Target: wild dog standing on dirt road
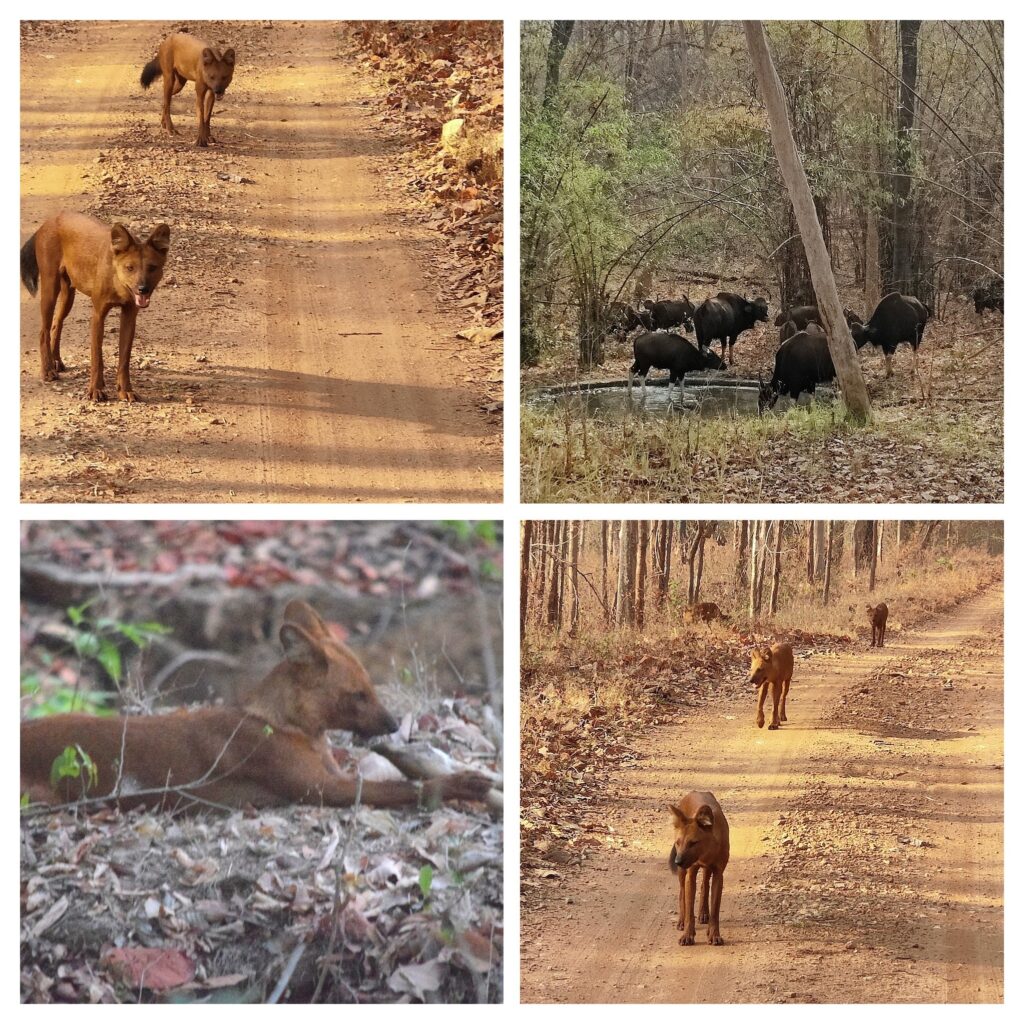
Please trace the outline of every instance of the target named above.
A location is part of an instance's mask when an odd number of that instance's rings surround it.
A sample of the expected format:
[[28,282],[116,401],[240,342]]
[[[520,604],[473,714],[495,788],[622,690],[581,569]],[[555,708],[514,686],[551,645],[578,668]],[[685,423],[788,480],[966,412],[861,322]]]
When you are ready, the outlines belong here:
[[201,40],[186,33],[176,33],[167,37],[159,47],[157,56],[143,67],[140,80],[145,89],[160,75],[163,79],[163,100],[162,127],[170,134],[177,133],[171,121],[170,109],[171,97],[181,91],[187,81],[196,82],[196,109],[199,131],[196,146],[207,147],[211,141],[210,124],[215,97],[222,98],[233,77],[235,54],[232,47],[221,53]]
[[777,730],[782,722],[786,722],[786,701],[794,668],[793,649],[789,643],[777,643],[768,648],[756,650],[752,653],[750,671],[748,682],[760,688],[756,720],[758,728],[763,728],[765,719],[763,709],[769,686],[771,686],[773,701],[773,717],[768,730]]
[[[364,804],[385,807],[433,807],[446,799],[484,800],[491,784],[484,776],[470,772],[453,773],[423,783],[401,780],[359,782],[341,773],[326,734],[328,730],[347,730],[368,737],[392,733],[399,724],[381,703],[362,664],[346,645],[335,639],[322,619],[303,601],[289,602],[279,634],[285,657],[247,697],[242,707],[208,707],[162,715],[103,717],[80,714],[57,714],[21,723],[21,791],[33,802],[53,804],[84,798],[112,802],[119,806],[173,809],[207,805],[232,808],[281,806],[297,803],[342,807],[352,806],[359,795]],[[75,777],[54,775],[53,765],[68,750],[76,752],[82,768]]]
[[871,646],[884,647],[884,642],[888,613],[887,605],[883,602],[876,606],[866,605],[868,617],[872,627],[872,635]]
[[695,934],[694,904],[698,869],[703,869],[699,922],[708,924],[707,934],[709,945],[724,945],[720,930],[720,911],[723,886],[723,874],[729,859],[729,829],[727,820],[715,796],[709,792],[689,792],[677,805],[667,805],[674,818],[675,838],[669,857],[671,870],[679,875],[679,913],[677,929],[684,932],[679,941],[680,945],[693,945]]
[[31,296],[40,295],[41,315],[40,348],[42,381],[53,381],[65,367],[59,354],[62,327],[78,290],[92,298],[93,312],[90,330],[90,374],[88,397],[95,401],[106,401],[102,347],[105,318],[114,307],[120,307],[120,333],[116,383],[120,399],[131,402],[136,397],[130,384],[129,367],[138,310],[148,308],[151,296],[162,276],[170,241],[170,228],[160,223],[144,242],[137,241],[122,223],[110,226],[88,215],[64,211],[43,223],[20,250],[21,280]]

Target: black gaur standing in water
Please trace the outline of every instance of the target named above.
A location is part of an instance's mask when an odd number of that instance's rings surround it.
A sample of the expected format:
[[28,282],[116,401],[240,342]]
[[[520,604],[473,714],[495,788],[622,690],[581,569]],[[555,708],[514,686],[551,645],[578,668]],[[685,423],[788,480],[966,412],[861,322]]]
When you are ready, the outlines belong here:
[[714,297],[708,298],[697,307],[693,316],[699,348],[709,348],[713,340],[721,340],[723,359],[728,345],[729,365],[733,363],[732,349],[739,335],[759,322],[768,322],[768,306],[765,298],[748,299],[734,293],[720,292]]
[[716,370],[724,368],[724,363],[712,352],[698,349],[681,336],[664,332],[640,334],[634,341],[634,362],[630,369],[629,384],[632,388],[633,377],[638,374],[643,378],[642,388],[646,388],[647,374],[650,368],[668,369],[670,373],[669,401],[672,401],[672,388],[677,382],[682,393],[685,373],[702,370]]
[[[779,348],[775,357],[774,374],[770,383],[762,387],[759,397],[760,409],[773,408],[781,394],[788,394],[795,402],[802,391],[814,394],[817,385],[830,382],[837,376],[829,348],[826,334],[814,321],[810,322],[805,331],[797,332],[791,320],[794,332]],[[859,349],[866,341],[855,342]]]
[[855,325],[850,329],[858,348],[868,342],[882,349],[886,360],[886,377],[892,376],[891,359],[899,344],[904,342],[912,345],[914,362],[912,373],[916,374],[918,358],[917,353],[929,315],[927,307],[915,297],[894,292],[882,297],[867,324]]

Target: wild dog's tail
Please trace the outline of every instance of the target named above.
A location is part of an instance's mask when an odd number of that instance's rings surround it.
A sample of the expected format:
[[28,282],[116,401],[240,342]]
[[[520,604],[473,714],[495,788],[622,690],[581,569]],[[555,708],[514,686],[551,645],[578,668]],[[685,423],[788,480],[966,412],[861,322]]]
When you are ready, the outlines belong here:
[[162,76],[162,72],[160,66],[158,58],[154,58],[144,66],[141,74],[140,81],[143,88],[148,88],[155,79]]
[[37,294],[39,277],[39,270],[36,252],[36,234],[33,234],[20,250],[20,271],[22,283],[33,298]]

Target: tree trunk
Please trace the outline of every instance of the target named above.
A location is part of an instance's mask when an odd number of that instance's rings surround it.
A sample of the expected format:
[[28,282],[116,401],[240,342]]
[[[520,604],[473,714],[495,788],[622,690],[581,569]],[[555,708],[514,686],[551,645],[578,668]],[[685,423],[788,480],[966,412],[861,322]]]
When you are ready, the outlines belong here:
[[663,521],[661,525],[661,574],[659,578],[658,604],[659,608],[664,607],[667,601],[669,588],[671,568],[672,537],[674,526],[673,521]]
[[782,88],[773,64],[761,21],[745,21],[744,26],[748,47],[770,124],[773,145],[792,203],[807,257],[818,305],[828,337],[828,345],[848,413],[857,423],[870,420],[870,403],[852,337],[844,316],[829,257],[811,193],[790,128]]
[[[880,239],[878,211],[872,198],[868,200],[865,216],[864,269],[864,316],[868,319],[881,297]],[[868,99],[867,106],[869,117],[877,120],[879,130],[884,122],[885,113],[884,98],[884,85],[881,68],[882,56],[881,36],[882,24],[868,19],[865,23],[869,55],[877,62],[870,67],[872,87],[867,94]],[[877,132],[872,132],[867,144],[868,182],[872,188],[877,187],[881,165],[881,158]]]
[[526,520],[523,525],[523,531],[521,561],[520,599],[520,642],[524,642],[528,612],[529,586],[529,574],[534,524],[532,520]]
[[544,108],[548,108],[558,89],[560,78],[561,63],[572,33],[574,21],[554,21],[547,51],[547,71],[542,104]]
[[580,609],[578,579],[579,567],[579,557],[582,525],[581,521],[572,521],[571,526],[571,544],[569,565],[572,591],[572,599],[570,621],[570,636],[575,637],[578,633]]
[[746,520],[741,520],[738,525],[739,531],[737,550],[736,576],[741,586],[746,587],[748,583],[748,568],[747,557],[750,538],[750,523]]
[[638,628],[642,630],[644,626],[645,616],[647,565],[647,556],[649,541],[650,523],[645,520],[638,523],[639,533],[639,539],[637,583],[636,619]]
[[815,580],[823,580],[825,569],[826,531],[826,521],[815,521],[815,537],[816,559],[814,575]]
[[914,130],[917,78],[919,21],[900,21],[899,26],[901,61],[901,77],[896,118],[896,154],[893,185],[893,271],[892,290],[903,292],[915,291],[913,267],[913,213],[912,180],[915,159]]
[[806,575],[808,584],[813,584],[815,576],[815,567],[816,563],[815,552],[815,531],[816,525],[815,521],[809,521],[807,525],[807,544]]
[[824,573],[823,596],[823,604],[827,606],[829,602],[831,581],[832,565],[835,524],[834,520],[829,520],[827,527],[827,534]]
[[635,576],[636,554],[636,521],[624,520],[620,522],[619,543],[619,560],[618,583],[616,599],[617,605],[617,626],[635,625]]
[[877,538],[878,530],[878,523],[872,522],[871,540],[869,560],[869,579],[868,588],[869,592],[873,592],[875,588],[877,569],[877,564],[878,542]]
[[605,623],[609,623],[609,609],[607,597],[608,591],[608,567],[609,523],[606,519],[601,522],[601,587],[602,603],[604,610]]
[[757,588],[758,578],[758,563],[760,544],[760,532],[763,525],[760,521],[751,521],[749,545],[750,558],[748,578],[749,582],[749,616],[752,621],[756,621],[758,612]]
[[773,573],[770,597],[769,615],[774,616],[777,610],[780,585],[781,570],[782,522],[778,520],[775,525],[776,532],[773,559]]

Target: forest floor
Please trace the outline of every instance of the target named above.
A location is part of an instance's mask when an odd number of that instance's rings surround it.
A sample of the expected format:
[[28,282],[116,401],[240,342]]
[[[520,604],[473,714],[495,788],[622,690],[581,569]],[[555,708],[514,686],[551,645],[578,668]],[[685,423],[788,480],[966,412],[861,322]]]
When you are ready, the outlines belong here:
[[[138,75],[174,22],[23,22],[21,77],[22,241],[61,208],[79,210],[147,234],[161,220],[171,226],[171,247],[164,279],[139,321],[132,368],[141,403],[85,401],[90,301],[80,296],[65,329],[67,372],[57,384],[39,381],[39,304],[21,290],[22,499],[28,501],[214,502],[499,501],[502,487],[501,196],[501,28],[468,28],[458,47],[444,35],[453,25],[403,39],[388,29],[354,31],[336,22],[203,22],[195,32],[239,54],[234,80],[213,113],[214,147],[197,149],[192,83],[171,104],[178,135],[168,138],[160,129],[161,83],[143,91]],[[442,124],[463,117],[463,134],[447,151],[440,142]],[[107,320],[107,378],[115,365],[117,313]]]
[[[900,346],[893,362],[893,377],[885,378],[883,357],[870,347],[859,353],[874,413],[871,425],[859,428],[843,421],[840,404],[816,403],[813,408],[791,408],[780,415],[712,417],[624,411],[621,415],[587,416],[580,410],[529,404],[529,393],[538,386],[628,377],[632,346],[607,340],[604,365],[580,373],[574,346],[565,338],[549,352],[542,364],[522,371],[523,407],[521,431],[523,500],[534,502],[908,502],[973,503],[1003,501],[1003,333],[1001,316],[978,317],[961,299],[946,305],[942,319],[929,322],[919,356],[919,375],[911,377],[912,356],[908,346]],[[779,330],[769,322],[743,334],[734,348],[735,366],[725,374],[771,378]],[[716,287],[706,284],[689,289],[696,302]],[[665,375],[652,370],[651,380]]]
[[[551,738],[530,771],[575,769],[559,807],[560,823],[552,828],[536,786],[523,808],[522,998],[526,1002],[732,1003],[801,1002],[1000,1002],[1003,997],[1003,594],[996,581],[932,618],[890,633],[884,649],[870,648],[862,630],[851,645],[811,636],[795,640],[797,662],[786,724],[776,733],[755,728],[755,698],[714,631],[708,631],[708,651],[681,674],[680,659],[665,649],[643,655],[644,678],[654,675],[665,705],[672,697],[682,708],[640,734],[616,727],[598,744],[601,716]],[[717,795],[730,822],[731,859],[725,874],[721,948],[703,944],[682,948],[676,942],[677,881],[665,865],[673,834],[666,806],[692,789],[708,789]],[[562,748],[592,738],[597,748],[586,766],[577,766]],[[524,729],[532,708],[523,706]]]

